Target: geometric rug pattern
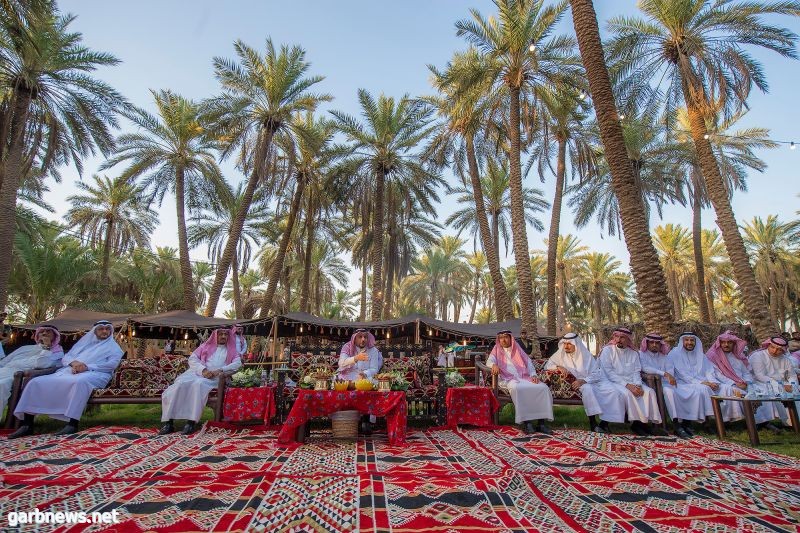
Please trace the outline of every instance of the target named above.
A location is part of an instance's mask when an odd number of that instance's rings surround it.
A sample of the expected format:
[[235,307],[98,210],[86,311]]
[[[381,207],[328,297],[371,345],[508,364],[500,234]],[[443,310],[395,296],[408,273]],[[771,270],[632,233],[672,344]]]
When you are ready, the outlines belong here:
[[77,524],[55,527],[20,524],[18,531],[108,531],[131,532],[204,531],[312,532],[321,531],[363,531],[405,533],[424,531],[522,532],[527,531],[640,531],[649,532],[702,531],[788,532],[800,530],[800,463],[795,459],[718,440],[595,434],[577,430],[555,430],[553,436],[525,435],[514,428],[409,431],[405,445],[393,446],[380,434],[353,442],[334,441],[328,432],[314,432],[305,445],[294,448],[276,446],[276,431],[235,430],[210,424],[192,438],[155,436],[155,430],[124,427],[92,428],[67,438],[42,435],[8,442],[0,436],[0,530],[10,511],[108,512],[117,509],[121,522],[115,525]]

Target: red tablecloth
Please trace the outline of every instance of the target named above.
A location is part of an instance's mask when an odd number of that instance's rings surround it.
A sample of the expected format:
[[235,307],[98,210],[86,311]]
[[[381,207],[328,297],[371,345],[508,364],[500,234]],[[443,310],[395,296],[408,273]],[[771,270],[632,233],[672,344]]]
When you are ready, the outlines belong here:
[[297,430],[309,420],[315,417],[326,416],[338,411],[347,410],[358,410],[360,413],[386,417],[388,438],[391,444],[403,444],[405,440],[407,413],[406,394],[402,391],[379,392],[375,391],[368,392],[362,391],[326,391],[300,390],[297,398],[278,436],[278,442],[282,444],[297,442]]
[[468,424],[476,426],[489,426],[494,424],[493,415],[500,406],[490,387],[465,386],[465,387],[448,388],[446,396],[447,422],[448,427],[456,428],[458,424]]
[[274,397],[275,386],[262,386],[246,388],[229,387],[225,389],[225,394],[223,406],[223,420],[227,422],[238,422],[255,419],[262,420],[268,425],[276,413],[276,407]]

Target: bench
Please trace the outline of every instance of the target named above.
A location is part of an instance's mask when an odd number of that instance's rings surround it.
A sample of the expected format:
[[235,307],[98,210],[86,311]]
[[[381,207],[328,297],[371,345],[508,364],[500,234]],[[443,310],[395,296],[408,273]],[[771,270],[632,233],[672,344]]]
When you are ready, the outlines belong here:
[[[162,355],[155,358],[141,358],[129,359],[123,358],[106,387],[94,390],[86,405],[118,404],[160,404],[163,391],[183,372],[188,368],[187,362],[188,357],[181,355]],[[35,377],[53,373],[61,367],[52,367],[47,369],[20,371],[15,374],[4,427],[10,428],[19,424],[12,414],[27,382]],[[228,376],[220,375],[217,388],[209,394],[207,405],[214,409],[214,421],[222,420],[222,402],[218,398],[223,398]]]
[[[571,384],[575,379],[564,378],[560,373],[543,370],[548,359],[533,359],[535,371],[543,383],[547,384],[551,391],[554,405],[583,405],[580,391],[572,389]],[[475,385],[490,386],[501,407],[512,402],[510,395],[499,387],[497,376],[492,375],[491,370],[483,361],[481,355],[476,355],[475,360]],[[642,372],[642,379],[649,386],[654,389],[662,419],[662,427],[666,427],[667,416],[663,394],[663,390],[660,376]],[[495,414],[495,423],[499,425],[500,408]]]

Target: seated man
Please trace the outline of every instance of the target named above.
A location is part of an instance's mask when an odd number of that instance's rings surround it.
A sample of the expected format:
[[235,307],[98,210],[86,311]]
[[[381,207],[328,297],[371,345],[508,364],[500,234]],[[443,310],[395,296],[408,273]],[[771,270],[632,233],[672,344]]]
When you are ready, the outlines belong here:
[[667,413],[672,420],[674,434],[682,438],[691,438],[692,434],[688,428],[691,420],[704,420],[707,414],[706,409],[711,406],[706,404],[706,400],[701,391],[684,383],[678,383],[676,379],[673,359],[669,358],[670,348],[661,336],[655,333],[650,333],[643,338],[640,348],[640,358],[644,372],[657,375],[661,377],[664,400]]
[[681,407],[687,409],[681,417],[683,421],[682,428],[693,437],[696,433],[691,424],[691,420],[703,421],[705,423],[707,417],[714,416],[710,398],[712,394],[731,394],[728,386],[719,384],[713,366],[703,352],[702,343],[698,337],[692,332],[685,332],[680,335],[677,345],[669,353],[667,357],[674,370],[675,383],[683,391],[693,390],[696,398],[696,403],[687,403]]
[[447,352],[444,345],[440,345],[437,360],[437,366],[443,368],[450,368],[454,367],[455,357],[455,352],[452,350]]
[[113,337],[113,326],[110,321],[101,320],[94,324],[93,328],[82,337],[62,359],[62,368],[53,374],[36,377],[28,381],[13,414],[24,421],[19,429],[10,435],[9,439],[33,434],[34,415],[45,414],[53,418],[68,422],[56,435],[65,435],[77,432],[79,420],[94,389],[106,386],[120,362],[124,353]]
[[[771,391],[777,394],[783,391],[792,392],[792,385],[797,383],[797,375],[793,366],[786,354],[788,342],[781,337],[776,336],[768,339],[767,347],[754,352],[750,355],[749,360],[754,378],[754,385],[762,390]],[[766,422],[761,422],[759,427],[764,427],[778,433],[782,428],[776,426],[769,421],[776,419],[781,419],[785,427],[789,422],[789,417],[786,408],[779,402],[765,402],[761,409],[765,409],[764,417],[768,417]]]
[[60,362],[63,356],[63,348],[59,345],[60,333],[56,327],[48,325],[44,325],[37,328],[34,335],[35,344],[22,346],[7,356],[0,360],[0,414],[2,414],[11,392],[14,374],[19,371],[48,368],[56,365],[61,366]]
[[[538,431],[545,434],[552,434],[551,430],[544,424],[543,419],[553,421],[553,403],[552,394],[548,386],[541,382],[537,376],[532,362],[512,336],[510,331],[505,330],[498,333],[495,344],[487,360],[486,365],[491,368],[492,374],[499,376],[499,385],[508,390],[515,408],[515,422],[523,425],[524,432],[528,434]],[[534,421],[537,425],[534,431]]]
[[234,374],[242,365],[240,356],[237,350],[234,329],[218,328],[212,332],[208,339],[193,352],[188,360],[188,369],[174,380],[176,381],[162,393],[162,416],[161,421],[165,423],[157,435],[164,435],[174,432],[174,419],[183,419],[187,421],[181,434],[188,435],[195,431],[210,392],[218,386],[218,377],[221,373]]
[[338,363],[338,379],[354,381],[360,378],[372,379],[380,370],[383,364],[382,353],[377,349],[375,338],[371,333],[364,329],[356,329],[348,342],[342,346]]
[[241,357],[244,357],[247,352],[247,343],[246,339],[244,335],[242,326],[236,324],[234,328],[235,328],[235,332],[236,342],[237,351]]
[[[545,370],[556,370],[567,376],[572,375],[576,380],[570,384],[573,390],[580,390],[585,411],[588,417],[592,431],[599,433],[611,433],[607,422],[624,422],[625,404],[624,398],[605,378],[596,359],[589,351],[579,336],[574,333],[568,333],[560,340],[558,349],[548,360],[545,366]],[[598,414],[601,420],[599,425],[596,420]]]
[[643,383],[641,376],[641,364],[639,353],[635,350],[631,331],[626,328],[616,328],[613,333],[611,339],[601,352],[599,357],[600,365],[606,376],[618,392],[622,394],[625,400],[625,410],[633,432],[641,436],[654,434],[647,425],[648,422],[662,422],[655,391]]

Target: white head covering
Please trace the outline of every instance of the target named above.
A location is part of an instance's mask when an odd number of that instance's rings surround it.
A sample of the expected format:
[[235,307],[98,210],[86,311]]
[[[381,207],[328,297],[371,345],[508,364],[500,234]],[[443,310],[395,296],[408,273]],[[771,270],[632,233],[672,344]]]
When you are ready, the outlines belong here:
[[[690,332],[683,332],[680,337],[674,348],[669,352],[669,356],[680,358],[687,363],[687,368],[693,356],[696,367],[696,371],[699,373],[702,371],[706,358],[703,348],[702,342],[698,336]],[[694,349],[689,353],[684,347],[683,342],[685,337],[694,337],[696,343]]]
[[[91,330],[89,331],[80,339],[76,343],[64,357],[83,362],[89,361],[98,356],[121,356],[124,352],[114,338],[114,332],[113,323],[102,320],[95,323]],[[111,334],[106,339],[101,340],[96,337],[95,330],[99,327],[111,327]]]
[[593,358],[593,356],[580,337],[580,336],[575,333],[568,333],[558,341],[558,349],[553,355],[557,355],[569,357],[571,356],[564,351],[564,344],[569,343],[576,345],[576,352],[584,357]]

